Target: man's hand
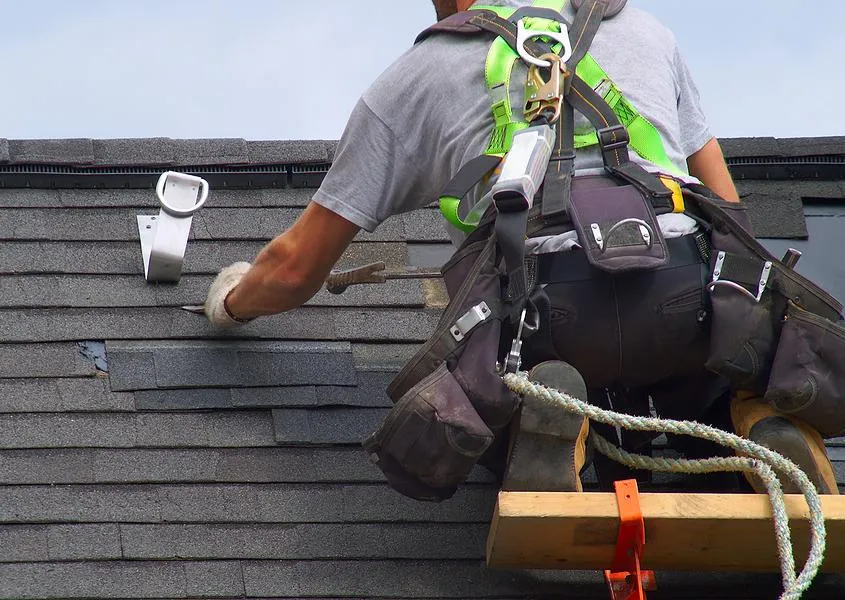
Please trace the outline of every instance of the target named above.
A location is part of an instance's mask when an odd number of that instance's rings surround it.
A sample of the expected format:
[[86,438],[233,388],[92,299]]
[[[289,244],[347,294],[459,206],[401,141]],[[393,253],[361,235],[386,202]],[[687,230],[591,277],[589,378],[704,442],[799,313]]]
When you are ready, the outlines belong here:
[[211,285],[204,305],[205,315],[215,326],[225,329],[237,328],[248,321],[235,319],[226,308],[226,297],[238,284],[251,267],[249,262],[237,262],[221,270]]

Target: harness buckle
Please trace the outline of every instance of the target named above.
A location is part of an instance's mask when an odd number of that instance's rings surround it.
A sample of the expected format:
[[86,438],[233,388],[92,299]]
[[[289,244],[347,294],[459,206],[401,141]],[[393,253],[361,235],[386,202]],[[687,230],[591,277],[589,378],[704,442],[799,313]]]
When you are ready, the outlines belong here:
[[628,145],[630,141],[629,134],[625,126],[618,124],[596,130],[599,143],[603,151],[608,151],[624,147]]

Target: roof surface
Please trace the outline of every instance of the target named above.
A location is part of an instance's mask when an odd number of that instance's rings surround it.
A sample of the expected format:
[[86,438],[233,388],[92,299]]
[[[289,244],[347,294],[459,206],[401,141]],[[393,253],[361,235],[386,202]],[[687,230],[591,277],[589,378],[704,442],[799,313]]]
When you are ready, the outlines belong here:
[[[336,297],[322,291],[301,310],[256,321],[230,334],[216,331],[202,318],[177,309],[182,304],[201,303],[215,272],[236,260],[251,260],[262,245],[292,222],[319,181],[320,168],[300,170],[295,165],[325,166],[331,159],[335,143],[226,140],[0,140],[0,598],[279,598],[607,598],[600,573],[498,572],[484,567],[484,543],[497,488],[480,468],[452,500],[436,505],[414,502],[390,490],[359,446],[387,411],[386,383],[434,327],[444,299],[437,286],[410,280],[356,288]],[[845,175],[813,176],[819,164],[833,174],[845,155],[845,138],[814,140],[724,140],[757,230],[768,237],[802,238],[808,235],[802,204],[808,198],[842,203]],[[182,278],[178,285],[145,283],[135,216],[159,209],[152,187],[163,167],[199,172],[213,181],[210,202],[194,218]],[[383,259],[390,266],[438,266],[452,251],[437,212],[429,208],[388,220],[376,233],[360,235],[340,263],[345,267]],[[772,598],[780,578],[660,573],[658,598]],[[821,577],[809,598],[843,597],[845,583],[838,577]],[[845,451],[835,439],[831,450],[841,482],[845,482]],[[790,180],[763,180],[753,171],[798,173]],[[227,183],[252,181],[260,183],[238,189]],[[813,156],[817,162],[784,159]]]

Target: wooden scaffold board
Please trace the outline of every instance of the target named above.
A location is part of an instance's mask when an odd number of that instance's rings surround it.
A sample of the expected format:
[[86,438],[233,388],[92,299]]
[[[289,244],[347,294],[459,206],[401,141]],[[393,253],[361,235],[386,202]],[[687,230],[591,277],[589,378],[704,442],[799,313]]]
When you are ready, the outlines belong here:
[[[640,493],[639,498],[645,525],[645,543],[641,559],[643,569],[686,571],[712,571],[775,572],[779,570],[773,520],[767,495],[734,494]],[[615,495],[611,493],[517,492],[500,492],[487,541],[487,562],[490,567],[522,569],[570,569],[605,570],[614,558],[619,524],[619,514]],[[827,544],[822,572],[845,572],[845,496],[822,496],[822,506],[826,521]],[[809,548],[809,509],[802,495],[786,495],[786,501],[796,558],[801,566]]]

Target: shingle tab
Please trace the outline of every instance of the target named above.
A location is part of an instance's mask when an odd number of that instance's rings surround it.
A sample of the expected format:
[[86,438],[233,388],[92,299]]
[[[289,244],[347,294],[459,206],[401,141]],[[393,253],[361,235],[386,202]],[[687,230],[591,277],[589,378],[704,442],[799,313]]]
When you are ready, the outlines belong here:
[[166,166],[175,164],[176,144],[171,138],[157,138],[127,139],[103,139],[93,140],[93,152],[95,164],[99,166],[132,166],[137,167]]
[[[108,342],[107,351],[110,362],[109,375],[113,390],[198,387],[225,387],[324,384],[352,385],[356,383],[350,344],[342,342],[292,342],[174,341],[135,342]],[[150,357],[154,375],[150,377]]]
[[308,141],[248,141],[246,145],[250,164],[289,164],[312,163],[325,163],[330,161],[329,153],[331,142],[319,140],[312,140]]
[[121,538],[118,524],[88,524],[78,525],[56,524],[42,527],[46,533],[49,560],[57,561],[76,560],[103,560],[123,558]]
[[383,409],[357,408],[327,408],[323,409],[273,409],[273,421],[276,441],[281,444],[309,445],[340,444],[359,444],[378,427],[387,412]]
[[217,139],[179,139],[173,140],[174,154],[174,161],[175,165],[194,166],[217,165],[244,165],[249,163],[246,140],[238,138]]
[[8,146],[10,161],[16,164],[41,164],[87,166],[93,164],[94,160],[93,140],[85,138],[76,138],[74,139],[47,139],[25,140],[8,140]]
[[69,486],[52,485],[48,486],[0,486],[0,523],[80,522],[101,523],[118,522],[161,522],[158,490],[151,486]]
[[47,342],[92,339],[169,339],[176,338],[227,339],[238,338],[265,339],[338,340],[400,342],[419,342],[427,339],[437,323],[439,312],[430,310],[372,309],[307,307],[258,320],[236,330],[222,331],[214,327],[203,317],[173,308],[29,309],[0,309],[0,329],[8,342]]
[[13,344],[4,334],[4,343],[0,343],[0,378],[62,377],[96,376],[98,372],[93,362],[80,354],[78,346],[74,343]]
[[158,447],[252,447],[274,445],[271,415],[265,411],[259,412],[174,414],[160,413],[121,414],[111,413],[0,414],[0,448],[8,449],[29,448],[61,448],[76,447],[99,448]]
[[40,563],[0,564],[0,597],[20,599],[119,598],[136,598],[141,599],[167,597],[182,598],[186,596],[185,563],[171,562],[138,563],[134,562],[83,562],[79,563]]
[[0,413],[75,412],[126,412],[135,410],[132,394],[109,391],[107,380],[101,377],[86,378],[32,379],[0,379]]

